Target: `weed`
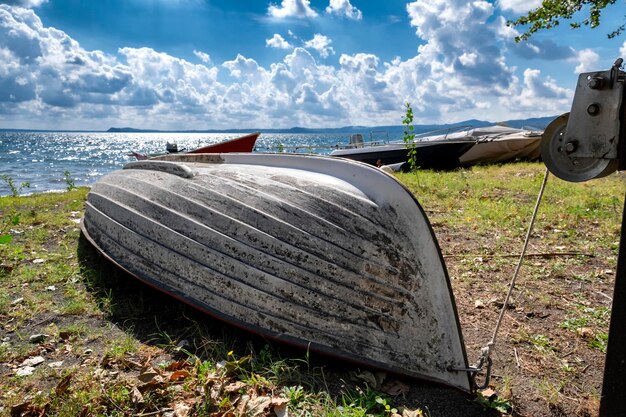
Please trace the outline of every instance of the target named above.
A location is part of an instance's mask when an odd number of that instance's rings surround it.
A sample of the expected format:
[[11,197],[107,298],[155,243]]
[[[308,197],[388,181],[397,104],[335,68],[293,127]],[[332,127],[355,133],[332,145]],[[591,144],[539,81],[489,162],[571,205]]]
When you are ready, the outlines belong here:
[[507,399],[501,398],[496,395],[495,394],[489,397],[485,397],[481,392],[478,392],[474,402],[482,406],[486,410],[493,409],[498,411],[502,413],[510,413],[513,408],[509,400]]
[[401,123],[405,126],[403,136],[403,140],[405,144],[407,151],[407,162],[409,166],[410,171],[414,172],[418,169],[417,162],[417,149],[416,145],[414,141],[415,137],[413,122],[414,118],[413,111],[410,103],[406,102],[405,107],[406,112],[404,117]]
[[562,390],[566,383],[566,381],[562,380],[555,384],[547,379],[545,379],[536,385],[539,391],[539,392],[545,401],[550,405],[555,405],[559,402],[560,394]]
[[304,400],[306,395],[304,390],[302,386],[298,385],[299,386],[284,387],[283,390],[284,395],[286,396],[292,409],[298,409],[300,405]]
[[10,346],[8,342],[0,342],[0,362],[6,362],[9,360],[10,356]]
[[397,413],[397,409],[396,408],[392,408],[385,398],[379,397],[378,397],[374,400],[383,407],[383,412],[385,416],[390,416]]
[[203,383],[207,381],[212,373],[216,370],[215,365],[210,361],[196,361],[196,374],[200,383]]
[[66,184],[66,190],[69,191],[76,189],[76,187],[74,181],[71,176],[70,172],[67,170],[65,170],[64,173],[64,180]]
[[588,346],[592,348],[596,349],[604,353],[606,353],[607,346],[608,342],[608,333],[602,332],[601,332],[597,334],[588,342]]
[[554,350],[554,348],[551,344],[550,339],[544,335],[538,334],[530,336],[529,342],[531,343],[533,347],[540,351],[546,352]]
[[137,352],[139,345],[138,341],[130,335],[123,335],[123,336],[115,338],[111,340],[107,343],[107,347],[105,351],[104,356],[114,361],[121,359],[128,354]]
[[30,188],[30,183],[28,182],[22,182],[18,187],[15,183],[12,177],[8,175],[4,174],[0,176],[0,177],[8,186],[10,190],[13,197],[18,197],[21,193],[24,188]]
[[13,210],[12,213],[2,216],[2,226],[0,226],[0,245],[5,245],[10,243],[13,239],[13,235],[7,232],[11,226],[17,226],[20,222],[20,214]]
[[589,347],[596,349],[602,352],[606,352],[608,337],[607,332],[596,330],[607,328],[610,318],[610,308],[603,306],[595,308],[586,306],[582,304],[575,305],[576,311],[574,314],[570,314],[561,324],[562,328],[576,332],[581,336],[588,339],[587,343]]

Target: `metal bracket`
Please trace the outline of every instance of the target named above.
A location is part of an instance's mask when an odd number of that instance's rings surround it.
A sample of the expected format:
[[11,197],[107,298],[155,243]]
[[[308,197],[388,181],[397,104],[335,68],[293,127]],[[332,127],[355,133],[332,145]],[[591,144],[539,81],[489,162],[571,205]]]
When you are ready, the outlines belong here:
[[626,74],[618,68],[623,63],[620,58],[610,70],[580,74],[566,130],[564,135],[562,152],[571,158],[618,159],[618,144],[620,132],[620,114],[624,92],[624,82]]
[[[474,366],[466,367],[457,367],[451,366],[447,369],[450,371],[462,372],[466,372],[470,373],[470,377],[472,382],[473,389],[481,390],[487,388],[489,384],[491,376],[492,366],[492,360],[490,357],[490,346],[487,346],[482,349],[481,355],[478,361]],[[483,383],[479,385],[476,381],[477,375],[485,368],[486,373],[485,378]]]

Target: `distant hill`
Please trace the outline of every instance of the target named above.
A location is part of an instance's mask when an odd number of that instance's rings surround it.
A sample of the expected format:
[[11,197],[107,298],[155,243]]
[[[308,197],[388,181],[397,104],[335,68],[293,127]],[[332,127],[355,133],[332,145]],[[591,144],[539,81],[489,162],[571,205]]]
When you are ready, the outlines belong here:
[[[167,133],[171,132],[180,133],[247,133],[259,131],[263,133],[286,133],[299,134],[313,133],[340,134],[361,133],[375,131],[385,131],[393,136],[401,134],[404,130],[404,125],[384,125],[380,126],[347,126],[336,128],[316,128],[294,127],[283,129],[265,129],[261,128],[227,129],[187,130],[164,130],[144,129],[128,127],[113,127],[107,130],[107,132],[120,133]],[[547,117],[509,120],[500,122],[493,122],[471,119],[456,123],[442,124],[414,125],[414,132],[418,134],[438,130],[468,126],[477,127],[483,127],[496,124],[508,126],[516,128],[529,128],[543,130],[556,116]]]
[[[250,128],[236,129],[178,130],[163,130],[127,127],[111,127],[105,132],[116,133],[243,133],[259,132],[266,133],[284,133],[301,134],[316,133],[337,134],[368,133],[374,131],[385,131],[392,137],[401,135],[404,130],[404,125],[383,125],[379,126],[347,126],[336,128],[317,128],[295,127],[279,129]],[[556,116],[538,118],[518,119],[496,122],[471,119],[456,123],[446,124],[432,124],[414,125],[414,131],[416,134],[464,126],[481,127],[497,124],[518,128],[529,128],[543,130]],[[100,132],[95,130],[21,129],[0,128],[0,132]]]

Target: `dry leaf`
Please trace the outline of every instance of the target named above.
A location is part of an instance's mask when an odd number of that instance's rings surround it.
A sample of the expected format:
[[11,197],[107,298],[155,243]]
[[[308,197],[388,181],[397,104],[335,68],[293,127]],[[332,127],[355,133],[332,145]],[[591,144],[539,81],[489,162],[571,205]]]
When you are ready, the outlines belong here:
[[188,416],[191,409],[191,407],[184,403],[179,403],[174,406],[174,415],[177,417],[186,417]]
[[72,376],[72,374],[68,374],[58,383],[55,389],[55,392],[57,396],[62,396],[68,390]]
[[404,409],[402,412],[402,417],[424,417],[424,414],[422,410],[418,408],[419,409],[414,410]]
[[183,380],[190,376],[189,372],[185,370],[177,370],[170,375],[169,380],[170,382],[174,382],[178,381]]
[[481,391],[481,393],[484,398],[488,398],[488,399],[496,395],[496,393],[493,389],[489,388],[485,389],[486,390]]
[[145,401],[143,396],[137,387],[133,386],[132,388],[131,395],[131,399],[134,404],[143,404]]
[[190,367],[190,363],[186,361],[177,361],[168,365],[165,369],[167,371],[175,371],[183,369],[188,368]]
[[246,413],[247,405],[250,399],[249,395],[244,395],[240,397],[237,405],[236,414],[242,416],[247,416],[248,414]]
[[238,382],[231,383],[224,387],[224,390],[229,393],[234,393],[247,386],[247,384],[241,381],[236,381]]
[[30,402],[25,402],[12,407],[11,410],[11,417],[42,417],[46,415],[50,406],[48,402],[42,407],[34,405]]
[[378,389],[379,385],[377,380],[376,377],[373,372],[368,371],[364,371],[362,372],[356,376],[357,378],[363,380],[370,387],[374,389]]
[[277,397],[273,397],[271,403],[271,407],[273,408],[273,412],[275,413],[277,417],[288,417],[288,406],[289,400],[285,398]]
[[138,377],[138,379],[142,382],[147,383],[153,381],[159,374],[154,368],[150,367],[143,369],[142,371]]
[[390,380],[383,384],[381,388],[381,391],[390,395],[394,396],[403,395],[403,396],[408,394],[410,390],[409,386],[397,380]]
[[271,406],[271,398],[263,396],[258,397],[253,399],[247,402],[246,409],[246,416],[256,417],[264,414],[267,409]]

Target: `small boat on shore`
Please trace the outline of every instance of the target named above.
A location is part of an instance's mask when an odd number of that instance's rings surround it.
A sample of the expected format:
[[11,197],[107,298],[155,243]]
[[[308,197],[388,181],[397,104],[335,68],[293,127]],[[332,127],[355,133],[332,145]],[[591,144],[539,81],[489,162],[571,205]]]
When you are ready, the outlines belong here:
[[[425,169],[451,169],[483,163],[497,163],[506,162],[518,159],[525,160],[535,160],[539,158],[539,147],[542,135],[542,130],[527,130],[496,125],[479,128],[464,127],[424,133],[416,136],[412,143],[416,150],[416,166]],[[332,152],[331,156],[343,157],[378,166],[385,165],[396,165],[408,161],[408,147],[403,141],[372,141],[364,142],[361,135],[351,135],[350,145]]]
[[138,160],[145,160],[164,155],[175,153],[220,153],[251,152],[254,148],[256,141],[260,135],[260,132],[256,132],[214,144],[212,144],[188,151],[183,149],[179,150],[176,143],[167,143],[166,148],[166,153],[148,155],[132,151],[129,156],[133,156]]
[[[458,129],[447,129],[443,133],[439,131],[421,135],[417,135],[412,143],[416,150],[415,158],[416,166],[425,169],[445,170],[457,168],[460,164],[459,158],[477,142],[471,137],[460,136],[453,138],[449,136]],[[362,135],[356,134],[350,137],[350,143],[346,146],[331,152],[330,156],[346,158],[377,166],[390,165],[406,162],[408,158],[408,151],[407,144],[403,141],[363,141]]]
[[472,130],[471,135],[476,138],[476,145],[470,149],[460,157],[460,163],[464,166],[469,166],[478,164],[499,163],[517,160],[537,160],[540,156],[540,146],[543,130],[535,130],[519,129],[501,126],[490,126],[483,128],[477,128]]
[[339,158],[286,154],[230,154],[176,154],[127,164],[123,169],[108,174],[93,186],[87,198],[82,230],[87,239],[106,257],[135,277],[213,316],[266,337],[394,373],[442,383],[469,392],[472,382],[467,370],[466,353],[450,283],[444,261],[428,219],[414,196],[392,176],[367,165]]

